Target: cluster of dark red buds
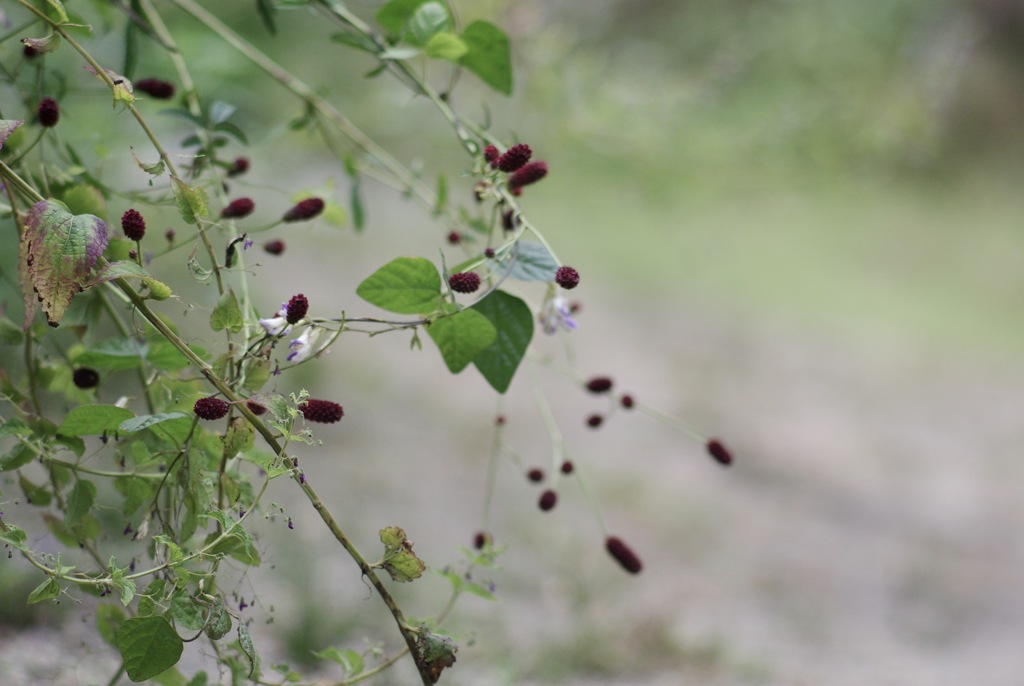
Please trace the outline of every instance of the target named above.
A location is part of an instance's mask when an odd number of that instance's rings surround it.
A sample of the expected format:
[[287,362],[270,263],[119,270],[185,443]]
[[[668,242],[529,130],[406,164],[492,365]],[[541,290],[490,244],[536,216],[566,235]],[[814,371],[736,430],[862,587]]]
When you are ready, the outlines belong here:
[[238,219],[243,218],[249,215],[254,211],[255,203],[251,198],[243,197],[232,201],[221,211],[221,218],[229,218]]
[[287,222],[294,222],[307,220],[315,217],[322,213],[325,203],[321,198],[315,197],[302,200],[288,210],[282,217],[282,221]]
[[154,98],[166,100],[172,98],[175,92],[174,85],[166,81],[154,78],[144,78],[133,83],[133,89],[147,94]]
[[222,418],[228,414],[229,408],[229,404],[222,399],[210,396],[198,399],[195,403],[193,408],[194,412],[200,419],[209,420],[216,420]]
[[295,324],[302,320],[308,312],[309,304],[307,297],[300,293],[290,298],[286,305],[286,321],[290,324]]
[[448,282],[452,290],[459,293],[472,293],[479,289],[481,282],[481,278],[476,272],[458,272],[450,276]]
[[60,116],[59,106],[55,100],[51,98],[44,98],[39,104],[37,110],[37,115],[39,123],[44,127],[52,127],[57,124]]
[[146,226],[143,216],[136,209],[128,209],[122,216],[121,221],[122,229],[126,237],[134,241],[139,241],[144,237]]
[[343,407],[339,404],[331,401],[319,399],[309,399],[298,405],[298,409],[307,421],[322,423],[334,423],[339,421],[344,415]]
[[548,166],[546,162],[540,161],[531,161],[532,151],[528,144],[516,144],[511,147],[502,155],[494,144],[486,146],[483,151],[484,160],[492,167],[502,172],[510,174],[508,181],[508,188],[514,195],[520,195],[522,187],[535,183],[545,177],[548,172]]

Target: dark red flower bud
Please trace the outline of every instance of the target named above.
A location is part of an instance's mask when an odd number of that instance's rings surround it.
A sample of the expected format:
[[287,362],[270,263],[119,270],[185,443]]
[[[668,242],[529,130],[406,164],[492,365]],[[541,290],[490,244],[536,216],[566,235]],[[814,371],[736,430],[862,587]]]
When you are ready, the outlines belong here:
[[586,421],[587,426],[593,428],[597,428],[601,426],[603,422],[603,417],[598,414],[593,414],[588,417]]
[[251,198],[243,197],[232,201],[221,211],[221,218],[233,218],[237,219],[246,217],[254,211],[254,202]]
[[605,545],[608,552],[620,565],[623,569],[632,574],[638,574],[642,569],[642,562],[629,546],[623,542],[620,538],[613,536],[609,536],[606,540]]
[[622,407],[627,409],[631,409],[635,406],[635,401],[632,395],[627,394],[620,397],[620,403]]
[[528,480],[535,483],[540,482],[544,480],[544,471],[539,468],[533,468],[527,471],[527,476]]
[[586,389],[592,393],[598,394],[607,392],[612,388],[613,382],[609,377],[595,377],[586,382]]
[[30,45],[25,44],[23,49],[23,53],[24,57],[28,59],[32,59],[39,55],[39,51],[35,48]]
[[234,160],[232,166],[228,169],[227,173],[229,177],[237,176],[246,173],[250,166],[250,160],[245,157],[239,157]]
[[176,234],[174,230],[169,228],[165,233],[165,237],[168,242],[174,242]]
[[557,502],[557,494],[554,490],[548,489],[542,493],[538,501],[539,508],[543,511],[549,511],[554,508]]
[[38,119],[39,123],[44,127],[54,127],[58,122],[60,114],[59,107],[56,101],[50,98],[45,98],[39,103],[37,111]]
[[74,370],[72,374],[72,380],[75,386],[82,389],[87,389],[96,387],[99,383],[100,379],[98,372],[91,368],[85,367],[81,367]]
[[548,165],[542,161],[528,163],[519,169],[509,177],[508,184],[509,188],[514,191],[520,189],[525,186],[535,183],[545,177],[548,172]]
[[506,210],[502,216],[502,222],[503,228],[507,231],[513,231],[516,227],[517,221],[513,210]]
[[483,548],[492,539],[489,533],[482,531],[478,531],[474,536],[474,548],[478,550]]
[[169,82],[154,78],[146,78],[133,82],[133,89],[147,94],[154,98],[166,100],[172,98],[175,92],[175,87]]
[[565,460],[562,464],[560,468],[561,472],[566,475],[571,475],[574,471],[574,465],[571,461]]
[[733,458],[730,452],[720,440],[712,438],[707,441],[706,448],[709,454],[718,462],[724,466],[731,465]]
[[281,219],[286,222],[293,222],[311,219],[317,216],[323,211],[325,203],[321,198],[313,197],[301,201],[288,210]]
[[579,284],[580,278],[578,272],[574,268],[567,266],[562,266],[557,269],[555,276],[555,280],[558,285],[565,289],[573,289]]
[[490,259],[494,258],[495,254],[496,254],[494,249],[491,247],[489,247],[484,250],[484,256],[489,259]]
[[495,422],[498,426],[502,426],[506,424],[507,418],[503,415],[498,415],[495,420]]
[[307,421],[323,423],[334,423],[339,421],[344,415],[343,407],[339,404],[328,400],[310,399],[297,406],[299,410]]
[[461,293],[471,293],[476,291],[480,287],[481,279],[479,275],[474,272],[460,272],[451,275],[449,278],[449,284],[453,291]]
[[456,245],[460,243],[462,239],[461,234],[455,231],[451,231],[447,236],[447,240],[449,244]]
[[268,408],[264,405],[252,399],[248,399],[246,402],[247,407],[253,414],[258,416],[264,414]]
[[300,293],[290,298],[286,306],[286,321],[290,324],[295,324],[305,317],[308,312],[309,305],[308,300],[304,295]]
[[285,250],[285,243],[280,240],[273,240],[264,244],[264,250],[268,253],[277,256],[281,255]]
[[219,398],[213,397],[205,397],[197,400],[194,405],[194,413],[200,418],[206,420],[214,420],[219,419],[227,415],[229,410],[229,406],[227,402]]
[[493,167],[499,156],[499,152],[497,147],[493,145],[487,145],[483,150],[483,154],[485,161],[491,163]]
[[144,219],[140,213],[134,209],[129,209],[122,215],[121,222],[122,229],[126,237],[131,240],[138,241],[142,239],[145,233],[146,227]]
[[524,144],[517,144],[508,149],[496,162],[496,166],[500,171],[510,173],[514,172],[526,165],[532,155],[532,151],[528,145]]

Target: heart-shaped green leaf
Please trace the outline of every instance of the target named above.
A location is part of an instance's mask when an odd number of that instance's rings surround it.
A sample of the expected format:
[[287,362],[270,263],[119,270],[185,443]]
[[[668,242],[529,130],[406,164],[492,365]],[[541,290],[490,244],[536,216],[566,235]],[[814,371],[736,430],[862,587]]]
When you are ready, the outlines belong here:
[[497,337],[493,344],[475,356],[472,361],[491,386],[500,393],[506,392],[532,338],[534,329],[532,312],[524,301],[501,290],[496,290],[485,298],[477,303],[471,308],[487,318],[497,331]]
[[511,95],[513,84],[510,44],[507,35],[498,27],[486,21],[475,21],[466,27],[461,37],[470,50],[462,59],[462,64],[479,76],[483,81],[496,90],[507,95]]
[[447,366],[452,373],[458,373],[495,342],[497,335],[495,328],[485,316],[472,309],[465,309],[456,314],[438,319],[431,323],[427,331],[438,347]]
[[168,621],[161,616],[128,618],[122,623],[118,632],[118,647],[124,663],[125,670],[131,680],[135,682],[144,681],[160,674],[177,663],[183,651],[183,642]]
[[374,305],[391,312],[402,314],[420,314],[434,312],[438,308],[440,296],[441,278],[435,266],[427,259],[415,257],[400,257],[384,265],[361,283],[356,290],[357,295]]

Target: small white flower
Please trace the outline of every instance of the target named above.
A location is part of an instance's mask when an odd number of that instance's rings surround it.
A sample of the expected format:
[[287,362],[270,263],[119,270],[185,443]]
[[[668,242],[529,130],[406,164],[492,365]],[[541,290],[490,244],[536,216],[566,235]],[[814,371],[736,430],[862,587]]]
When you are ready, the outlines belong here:
[[543,305],[538,318],[545,333],[550,335],[556,333],[560,328],[568,331],[575,330],[579,325],[571,318],[571,310],[567,302],[559,294],[547,299]]
[[291,327],[284,316],[275,316],[275,317],[264,319],[258,319],[259,323],[269,335],[276,336],[285,334],[289,331]]
[[298,363],[303,361],[313,355],[315,344],[321,333],[320,329],[313,327],[308,327],[299,338],[293,339],[289,345],[290,352],[286,358],[288,362]]

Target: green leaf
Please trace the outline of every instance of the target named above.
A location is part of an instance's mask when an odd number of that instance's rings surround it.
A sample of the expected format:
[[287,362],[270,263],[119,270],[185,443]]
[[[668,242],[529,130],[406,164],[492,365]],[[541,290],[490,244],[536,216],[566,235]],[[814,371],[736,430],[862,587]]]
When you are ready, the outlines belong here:
[[78,480],[67,497],[67,505],[65,519],[65,526],[70,529],[77,525],[90,510],[94,503],[97,490],[94,483],[84,480]]
[[173,176],[172,183],[174,197],[182,219],[188,224],[195,224],[198,217],[205,217],[208,213],[208,198],[206,193],[202,188],[189,186],[178,178]]
[[501,290],[496,290],[470,308],[486,317],[497,331],[495,342],[473,358],[473,363],[492,387],[501,394],[506,392],[517,369],[523,358],[532,338],[534,329],[533,316],[530,308],[524,301]]
[[406,24],[410,41],[417,45],[424,45],[433,36],[442,31],[451,31],[451,19],[447,9],[442,3],[435,0],[429,0],[416,8]]
[[222,599],[218,596],[217,601],[211,608],[206,627],[206,632],[209,638],[213,640],[218,640],[227,634],[231,630],[232,622],[230,615],[225,607]]
[[166,585],[165,579],[158,579],[152,581],[139,596],[138,611],[138,616],[149,616],[163,613],[163,608],[160,603],[163,597]]
[[276,30],[275,17],[277,9],[273,0],[257,0],[257,8],[262,23],[267,31],[272,35],[276,35]]
[[17,443],[0,458],[0,472],[16,470],[32,461],[36,454],[23,443]]
[[60,586],[56,579],[50,577],[34,589],[29,595],[27,600],[27,604],[34,604],[49,599],[56,598],[61,592]]
[[133,434],[161,423],[177,419],[188,418],[190,417],[182,412],[168,412],[149,415],[139,415],[123,421],[118,425],[117,429],[121,432],[128,434]]
[[95,368],[101,371],[123,371],[137,368],[145,357],[148,351],[147,345],[133,338],[127,339],[115,339],[101,343],[75,358],[75,363],[79,366],[86,366]]
[[253,674],[258,671],[259,663],[258,656],[253,642],[247,627],[244,623],[239,623],[237,631],[239,647],[246,656],[249,662],[249,671],[246,678],[252,678]]
[[438,681],[444,669],[453,666],[456,660],[455,655],[458,649],[454,642],[450,637],[430,631],[426,625],[421,625],[417,633],[416,648],[422,661],[427,663],[433,684]]
[[391,526],[383,529],[379,532],[381,542],[385,545],[385,553],[381,562],[377,566],[383,567],[394,580],[400,582],[410,582],[420,577],[427,566],[413,552],[413,543],[407,538],[403,529],[396,526]]
[[217,305],[211,314],[210,325],[214,331],[229,330],[233,333],[238,333],[244,328],[244,320],[236,296],[230,287],[220,298]]
[[431,36],[424,47],[425,53],[428,57],[447,60],[453,62],[457,62],[468,53],[469,49],[465,42],[453,33],[446,31],[442,31]]
[[97,216],[106,222],[108,213],[106,202],[101,191],[93,185],[84,184],[72,184],[61,189],[58,194],[58,199],[64,203],[72,214],[79,215],[89,214]]
[[441,277],[436,268],[430,261],[423,258],[401,257],[393,260],[379,269],[361,283],[356,290],[356,294],[368,302],[388,311],[403,314],[431,313],[437,309],[440,298]]
[[61,1],[62,0],[48,0],[48,2],[51,7],[56,13],[59,19],[60,23],[68,23],[69,19],[68,15]]
[[379,49],[376,43],[371,39],[361,34],[345,32],[333,34],[330,40],[370,53],[377,53]]
[[22,120],[0,120],[0,149],[2,149],[4,144],[14,131],[25,122]]
[[166,619],[161,616],[135,617],[127,619],[123,622],[118,633],[118,646],[124,665],[125,670],[131,680],[137,682],[152,678],[176,664],[180,659],[183,649],[183,642]]
[[550,282],[554,280],[556,272],[559,266],[547,248],[541,243],[529,241],[518,241],[516,245],[511,269],[508,274],[509,278],[526,281],[535,281]]
[[22,239],[22,257],[28,282],[23,288],[26,292],[26,312],[30,307],[34,310],[37,295],[50,326],[58,326],[72,299],[84,285],[89,273],[108,244],[107,227],[101,219],[92,215],[72,215],[64,204],[54,200],[45,200],[37,203],[29,210]]
[[486,317],[473,309],[467,309],[450,316],[440,318],[432,322],[427,329],[428,334],[438,347],[447,366],[452,373],[458,373],[470,363],[475,357],[494,343],[497,338],[497,330]]
[[67,415],[57,430],[60,434],[71,436],[100,435],[106,432],[113,432],[118,430],[121,423],[135,416],[130,410],[112,405],[89,405],[74,408]]
[[197,601],[185,590],[179,590],[173,596],[171,602],[171,615],[177,625],[192,631],[197,631],[205,627],[207,611],[205,607]]
[[321,651],[313,653],[316,657],[330,660],[342,666],[345,676],[355,676],[362,672],[365,667],[365,661],[361,654],[353,650],[349,649],[341,650],[335,647],[328,647]]
[[27,552],[29,549],[24,545],[27,538],[26,532],[20,528],[10,524],[6,524],[7,531],[0,531],[0,540],[16,549]]
[[83,288],[88,288],[120,278],[139,278],[150,288],[150,297],[156,300],[165,300],[172,294],[169,286],[153,277],[141,266],[135,262],[128,260],[107,263]]
[[429,0],[391,0],[378,11],[376,17],[378,24],[388,32],[396,35],[402,33],[417,7]]
[[111,557],[109,563],[112,573],[112,585],[120,591],[122,605],[127,607],[135,596],[137,588],[136,583],[131,579],[125,578],[125,574],[129,571],[129,567],[117,568],[115,557]]
[[269,358],[260,358],[250,362],[246,370],[246,376],[243,385],[247,390],[255,392],[259,390],[266,384],[270,377],[272,370],[272,364]]
[[253,426],[243,417],[233,417],[222,439],[223,447],[223,454],[226,459],[234,458],[240,452],[248,451],[254,444],[255,431]]
[[98,607],[96,613],[96,620],[97,630],[103,640],[113,647],[117,647],[117,635],[123,622],[126,620],[127,616],[122,608],[110,603],[105,603]]
[[511,53],[508,37],[500,28],[486,21],[475,21],[465,28],[461,37],[469,50],[462,60],[462,64],[480,77],[483,81],[496,90],[507,95],[511,95],[513,84]]

